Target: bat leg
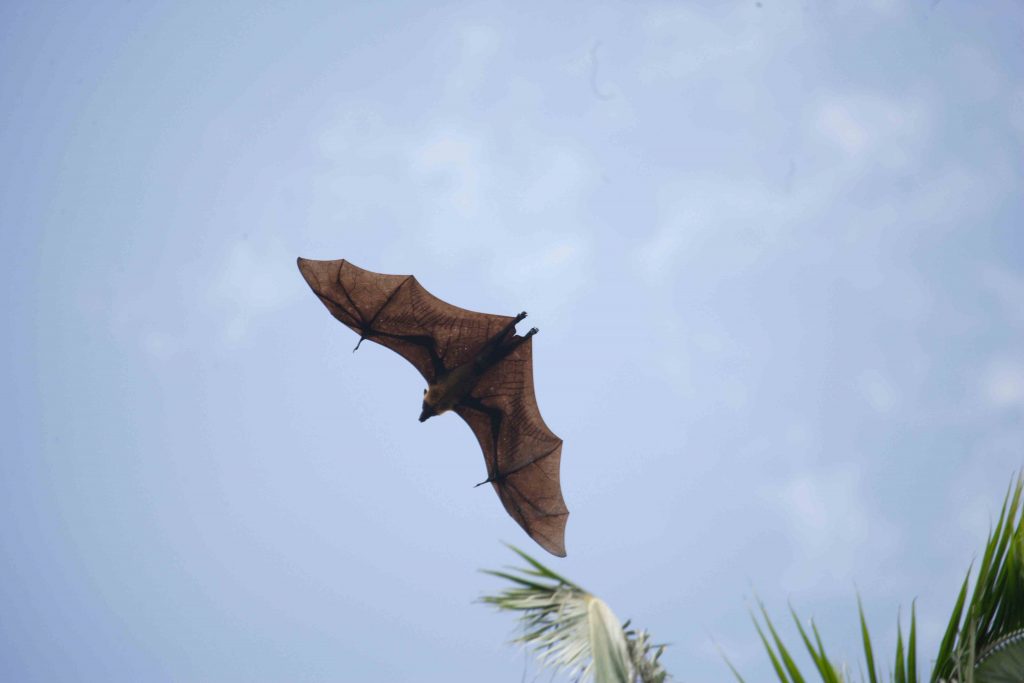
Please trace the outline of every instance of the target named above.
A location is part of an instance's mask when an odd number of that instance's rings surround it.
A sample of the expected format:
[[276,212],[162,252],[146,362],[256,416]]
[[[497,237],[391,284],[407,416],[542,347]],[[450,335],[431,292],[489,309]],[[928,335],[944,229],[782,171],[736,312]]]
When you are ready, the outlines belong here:
[[514,331],[516,324],[520,322],[527,317],[527,312],[523,311],[518,314],[514,319],[514,320],[504,327],[492,340],[498,343]]
[[500,334],[495,336],[489,343],[487,349],[478,358],[476,362],[480,368],[486,368],[494,365],[501,361],[513,352],[520,346],[536,334],[539,330],[535,327],[530,329],[523,337],[513,337],[510,343],[504,343],[506,338]]
[[529,330],[524,336],[514,339],[512,343],[503,349],[502,357],[509,354],[540,331],[535,327]]
[[[481,370],[492,366],[506,356],[517,347],[523,338],[517,339],[513,344],[506,344],[506,340],[514,336],[515,326],[526,317],[527,313],[523,311],[517,315],[514,319],[489,339],[475,361],[476,366]],[[528,334],[527,338],[536,332],[535,329]]]

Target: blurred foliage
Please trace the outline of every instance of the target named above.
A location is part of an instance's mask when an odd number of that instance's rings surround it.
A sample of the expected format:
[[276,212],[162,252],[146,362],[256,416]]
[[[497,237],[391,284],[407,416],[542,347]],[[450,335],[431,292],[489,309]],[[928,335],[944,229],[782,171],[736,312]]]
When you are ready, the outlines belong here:
[[[519,612],[521,635],[514,641],[532,649],[542,665],[581,679],[592,679],[600,683],[662,683],[670,678],[659,660],[666,646],[652,644],[649,633],[622,625],[604,602],[517,548],[511,547],[530,566],[486,573],[508,580],[513,585],[496,595],[482,597],[482,601],[506,611]],[[970,568],[965,576],[928,679],[929,683],[1024,683],[1024,518],[1021,506],[1024,478],[1019,475],[1007,491],[997,523],[990,533],[969,600]],[[789,608],[803,647],[814,668],[801,670],[760,600],[751,618],[779,682],[798,683],[819,679],[824,683],[870,682],[919,683],[916,608],[913,604],[906,638],[897,618],[897,639],[894,660],[889,668],[877,662],[861,602],[857,599],[863,658],[856,680],[846,666],[827,654],[817,627],[812,619],[806,628],[793,608]],[[740,683],[746,681],[726,656],[726,664]]]
[[665,646],[652,644],[648,632],[629,628],[629,622],[621,624],[607,604],[578,585],[559,575],[518,548],[508,546],[528,563],[528,567],[512,568],[507,571],[484,570],[489,574],[505,579],[513,584],[500,593],[482,597],[481,601],[495,606],[500,610],[518,613],[521,635],[513,641],[532,650],[542,666],[584,679],[592,679],[598,683],[662,683],[668,676],[658,661]]

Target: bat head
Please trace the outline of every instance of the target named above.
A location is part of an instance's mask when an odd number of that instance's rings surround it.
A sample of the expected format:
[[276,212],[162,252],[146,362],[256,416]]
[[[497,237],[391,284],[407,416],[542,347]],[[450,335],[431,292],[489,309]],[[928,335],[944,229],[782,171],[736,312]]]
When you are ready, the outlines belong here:
[[424,393],[424,400],[422,404],[422,410],[418,420],[422,423],[431,417],[437,414],[434,407],[428,401],[428,392],[425,388]]

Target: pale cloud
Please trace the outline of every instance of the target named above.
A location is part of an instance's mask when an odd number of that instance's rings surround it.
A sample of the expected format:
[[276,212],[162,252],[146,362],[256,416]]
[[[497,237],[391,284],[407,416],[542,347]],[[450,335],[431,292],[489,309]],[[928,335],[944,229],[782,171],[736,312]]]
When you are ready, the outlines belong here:
[[865,400],[877,414],[889,414],[897,407],[900,399],[898,388],[892,380],[884,373],[876,369],[872,369],[862,373],[858,379],[860,391]]
[[218,266],[205,278],[183,277],[181,290],[175,294],[197,304],[197,316],[205,307],[206,319],[213,322],[201,331],[202,339],[197,338],[197,330],[184,324],[169,329],[161,316],[147,320],[142,312],[148,310],[143,299],[132,298],[114,316],[114,324],[131,336],[140,349],[155,361],[168,361],[184,351],[192,353],[198,345],[206,344],[205,332],[212,328],[218,341],[230,347],[236,345],[246,337],[253,322],[282,308],[302,290],[296,284],[295,255],[278,242],[260,243],[248,240],[238,240],[228,245]]
[[953,231],[963,230],[965,220],[989,221],[993,212],[1019,194],[1020,181],[1009,157],[998,153],[988,159],[984,166],[969,165],[958,161],[951,161],[937,168],[921,170],[927,181],[919,183],[915,191],[906,201],[905,217],[911,225],[918,225],[920,230],[930,230],[937,226]]
[[459,45],[459,58],[457,64],[448,74],[446,80],[446,89],[451,95],[473,90],[480,86],[485,79],[488,71],[501,46],[501,35],[494,27],[483,25],[467,25],[459,28],[457,32],[457,38]]
[[482,144],[479,139],[464,132],[445,131],[434,135],[413,153],[413,166],[438,202],[453,208],[462,218],[476,215],[480,208],[484,169]]
[[[329,125],[324,126],[316,135],[315,146],[322,155],[332,160],[352,160],[354,155],[359,159],[365,159],[372,148],[366,143],[371,139],[375,148],[380,149],[394,139],[392,135],[381,135],[384,125],[380,115],[368,106],[347,103],[346,107],[336,113]],[[398,149],[400,145],[389,145]]]
[[998,97],[1006,88],[1006,78],[999,64],[993,60],[987,47],[981,44],[960,43],[954,48],[953,58],[947,61],[954,70],[958,85],[962,88],[964,93],[977,100],[990,101]]
[[[905,13],[910,5],[903,0],[870,0],[866,5],[875,12],[887,15],[887,18],[895,18]],[[861,2],[852,2],[848,5],[856,10],[861,6]]]
[[1024,85],[1018,85],[1013,93],[1010,95],[1008,104],[1010,124],[1018,139],[1018,143],[1024,146]]
[[583,289],[589,277],[590,253],[592,247],[589,241],[576,236],[554,237],[544,244],[532,246],[513,255],[506,254],[494,258],[489,272],[493,283],[519,298],[537,302],[541,305],[537,312],[543,311],[547,314],[559,312],[571,303]]
[[966,536],[974,538],[985,538],[994,525],[995,520],[993,504],[996,499],[989,495],[979,494],[957,501],[956,518],[959,528]]
[[899,537],[897,528],[872,508],[860,468],[847,464],[824,469],[808,469],[765,490],[764,496],[786,521],[786,532],[793,546],[792,563],[784,572],[783,580],[788,590],[805,589],[816,586],[842,591],[856,578],[866,578],[870,570],[897,548]]
[[825,104],[818,113],[817,125],[822,134],[834,141],[850,156],[859,156],[866,148],[870,138],[870,134],[865,125],[858,121],[851,111],[838,103],[832,102]]
[[304,207],[307,217],[319,217],[318,222],[335,232],[341,226],[361,226],[378,220],[382,213],[392,210],[404,182],[408,182],[407,169],[395,176],[396,162],[405,160],[415,142],[410,131],[389,124],[372,104],[346,101],[313,136],[313,145],[320,162],[310,175],[309,181],[313,188],[308,205]]
[[852,162],[878,164],[891,169],[905,169],[916,164],[930,135],[931,121],[923,102],[911,98],[897,99],[874,93],[841,93],[828,98],[818,105],[814,127],[820,137],[840,150],[846,158]]
[[216,296],[251,312],[260,313],[277,308],[287,300],[287,287],[281,287],[284,268],[281,263],[288,263],[287,274],[289,285],[292,278],[293,263],[285,257],[285,250],[270,248],[258,249],[247,242],[236,242],[230,248],[223,268],[213,290]]
[[[900,192],[884,192],[874,199],[855,204],[847,204],[847,210],[839,216],[838,226],[848,244],[883,246],[897,236],[903,241],[916,240],[928,243],[947,234],[961,232],[970,221],[985,221],[1014,190],[1012,175],[995,165],[987,169],[976,168],[951,160],[932,167],[917,162],[900,171],[897,182],[906,181]],[[848,202],[841,194],[842,189],[858,183],[884,182],[891,190],[894,178],[876,175],[871,162],[873,154],[867,153],[859,159],[847,158],[836,173],[825,173],[821,176],[831,181],[836,191],[829,195],[837,202]],[[863,277],[870,280],[875,266],[865,261]]]
[[555,148],[546,153],[532,178],[526,186],[521,198],[521,207],[524,211],[539,213],[550,210],[554,206],[563,204],[569,199],[578,198],[587,183],[589,170],[578,156],[566,148]]
[[652,237],[635,248],[631,256],[632,266],[646,284],[652,286],[664,283],[673,275],[678,252],[687,244],[691,234],[686,220],[681,217],[670,223],[664,223]]
[[701,269],[729,267],[737,269],[754,262],[806,226],[808,218],[823,209],[839,190],[828,174],[818,174],[788,194],[775,190],[757,178],[740,178],[724,176],[681,176],[664,182],[658,199],[659,215],[656,231],[638,244],[630,255],[631,265],[640,278],[649,285],[660,285],[686,264]]
[[[423,130],[400,128],[388,125],[368,109],[353,107],[319,137],[321,149],[335,164],[319,178],[336,209],[355,215],[371,213],[376,221],[383,211],[390,222],[396,215],[412,221],[395,227],[397,238],[388,247],[392,262],[421,263],[424,256],[452,267],[467,268],[524,294],[541,287],[536,297],[552,307],[564,306],[584,282],[588,272],[592,238],[580,233],[577,216],[596,180],[593,168],[576,148],[534,135],[499,136],[463,124],[458,118],[436,122]],[[468,53],[476,54],[492,43],[490,31],[473,29],[462,34]],[[537,94],[532,86],[512,96],[531,98]]]
[[[668,80],[684,80],[726,65],[733,69],[739,63],[751,63],[769,47],[760,36],[752,22],[738,22],[735,16],[724,17],[715,13],[684,5],[667,5],[650,10],[641,21],[641,28],[645,36],[644,44],[646,53],[640,60],[638,74],[641,83],[650,84]],[[742,24],[737,32],[737,23]]]
[[1015,424],[1008,428],[991,427],[976,439],[969,458],[963,460],[959,467],[945,484],[947,489],[947,504],[952,530],[958,534],[950,539],[949,530],[935,533],[945,540],[953,540],[973,550],[991,531],[1000,513],[1003,497],[1006,493],[1010,476],[1020,472],[1020,454],[1024,444],[1024,429]]
[[[744,672],[765,657],[765,652],[759,641],[745,633],[726,637],[717,632],[713,637],[709,636],[700,641],[698,648],[700,655],[706,660],[718,666],[722,666],[723,653],[728,657],[729,663]],[[752,628],[748,623],[743,625]]]
[[221,337],[224,342],[230,345],[237,343],[244,338],[252,321],[283,306],[299,291],[295,286],[294,256],[280,244],[274,243],[256,245],[248,241],[237,241],[229,247],[223,263],[209,288],[209,300],[222,316],[223,324]]
[[[416,243],[436,257],[452,262],[476,260],[498,287],[514,289],[519,296],[542,301],[546,307],[561,308],[571,300],[587,278],[591,239],[577,231],[571,219],[592,185],[591,169],[574,150],[555,144],[534,144],[513,153],[503,153],[498,142],[452,126],[427,137],[411,156],[410,163],[419,184],[419,201],[433,208],[423,213],[430,218],[414,234]],[[501,165],[494,161],[498,156],[505,160]]]
[[1024,360],[1009,358],[1000,358],[990,362],[983,379],[983,393],[989,405],[998,409],[1017,408],[1024,408]]
[[180,340],[165,332],[157,330],[151,329],[143,332],[141,338],[142,348],[148,355],[157,360],[166,360],[177,354],[181,345]]
[[594,184],[592,168],[575,149],[550,140],[518,139],[512,150],[506,140],[472,132],[458,125],[448,125],[427,136],[408,159],[418,186],[418,201],[430,208],[422,212],[427,218],[412,236],[419,248],[452,263],[474,261],[496,285],[556,310],[568,304],[588,277],[592,239],[580,232],[574,218]]
[[981,278],[982,284],[999,303],[1002,309],[1004,320],[1020,326],[1024,326],[1024,306],[1020,303],[1024,301],[1024,275],[995,265],[987,265],[982,267]]
[[[691,345],[693,351],[707,357],[735,353],[736,349],[725,330],[695,329],[693,321],[686,322],[672,313],[673,284],[685,278],[720,280],[724,273],[738,273],[786,246],[789,241],[836,191],[823,175],[810,179],[789,194],[774,190],[759,180],[709,175],[705,176],[682,176],[665,182],[659,195],[657,227],[647,238],[637,243],[628,255],[629,266],[639,281],[650,290],[647,295],[663,313],[650,323],[656,330],[660,346],[656,360],[676,391],[691,392],[689,354],[680,353],[680,344]],[[726,376],[716,382],[716,400],[735,409],[746,405],[751,397],[741,378]]]

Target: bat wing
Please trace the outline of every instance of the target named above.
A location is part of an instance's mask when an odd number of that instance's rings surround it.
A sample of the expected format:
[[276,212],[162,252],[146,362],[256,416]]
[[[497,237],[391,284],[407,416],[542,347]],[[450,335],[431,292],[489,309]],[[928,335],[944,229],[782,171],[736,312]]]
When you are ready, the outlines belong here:
[[470,396],[454,409],[471,427],[484,453],[488,476],[485,483],[491,483],[509,515],[544,549],[557,556],[565,557],[564,531],[569,512],[564,502],[560,485],[560,465],[562,440],[549,429],[542,418],[536,400],[533,380],[532,339],[526,339],[510,354],[483,375]]
[[310,287],[336,319],[360,335],[360,340],[369,339],[395,351],[415,366],[430,384],[447,369],[456,367],[472,359],[486,341],[512,321],[511,317],[474,312],[451,305],[432,295],[412,275],[387,275],[364,270],[344,260],[322,261],[298,258],[298,267]]

